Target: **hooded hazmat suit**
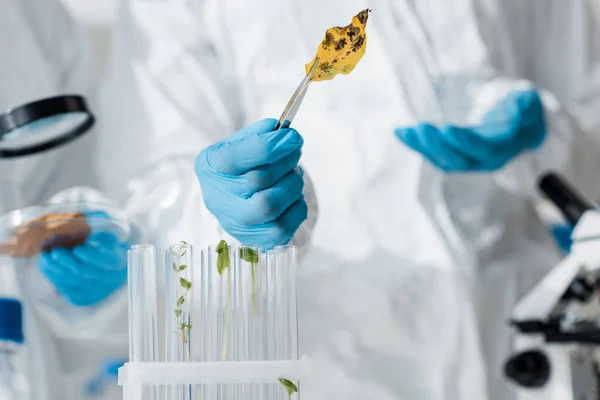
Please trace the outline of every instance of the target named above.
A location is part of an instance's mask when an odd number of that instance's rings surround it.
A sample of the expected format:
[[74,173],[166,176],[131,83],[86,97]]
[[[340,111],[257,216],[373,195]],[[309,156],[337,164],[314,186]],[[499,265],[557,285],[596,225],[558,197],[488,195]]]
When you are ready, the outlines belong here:
[[[549,168],[563,172],[589,195],[597,196],[600,184],[595,179],[600,153],[588,136],[600,127],[598,8],[592,1],[398,0],[358,1],[354,0],[160,1],[123,1],[113,57],[102,100],[103,112],[122,117],[105,119],[100,161],[111,160],[115,167],[103,163],[104,183],[116,198],[129,200],[129,206],[150,215],[149,233],[164,244],[182,239],[181,232],[203,232],[213,243],[220,234],[213,218],[202,208],[191,165],[197,152],[253,120],[279,115],[328,27],[347,23],[352,15],[367,7],[374,9],[367,25],[368,43],[365,57],[350,76],[339,76],[332,81],[313,84],[293,125],[305,137],[303,164],[315,183],[320,211],[312,246],[301,267],[299,295],[302,352],[312,358],[317,371],[301,388],[304,397],[316,400],[447,400],[511,399],[516,393],[502,375],[502,363],[511,350],[511,330],[505,323],[515,302],[559,260],[558,251],[534,209],[536,178]],[[534,152],[524,153],[495,173],[444,173],[401,144],[394,135],[395,128],[420,122],[472,122],[512,91],[535,85],[541,93],[548,133],[542,146]]]

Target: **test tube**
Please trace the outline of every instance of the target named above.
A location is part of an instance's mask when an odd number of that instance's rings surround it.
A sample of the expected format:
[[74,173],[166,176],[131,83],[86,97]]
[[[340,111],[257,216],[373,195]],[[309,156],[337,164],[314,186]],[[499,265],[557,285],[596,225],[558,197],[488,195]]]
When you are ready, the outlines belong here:
[[[217,324],[220,300],[219,298],[220,290],[220,284],[219,275],[217,269],[217,259],[216,246],[211,246],[207,249],[202,250],[201,255],[201,289],[202,297],[201,301],[200,314],[202,330],[201,353],[201,361],[219,361],[219,349],[219,328]],[[219,395],[220,385],[212,384],[203,384],[201,390],[201,399],[220,399]]]
[[[262,253],[260,262],[256,266],[255,274],[256,288],[256,310],[253,314],[251,322],[251,360],[260,361],[268,360],[268,355],[267,348],[270,338],[267,334],[266,323],[268,317],[267,302],[267,274],[266,270],[267,266],[264,253]],[[255,400],[260,400],[267,399],[267,385],[263,383],[256,383],[254,390]]]
[[[278,279],[277,258],[274,250],[269,250],[265,253],[266,269],[266,288],[265,305],[266,317],[264,321],[265,341],[265,351],[266,361],[278,360],[278,344],[280,336],[280,327],[278,323],[279,319],[279,306],[277,297]],[[271,400],[277,399],[278,387],[276,383],[271,382],[264,385],[264,389],[266,392],[266,399]]]
[[[206,303],[201,312],[205,317],[207,328],[207,340],[204,347],[206,361],[232,361],[234,352],[232,348],[233,338],[233,310],[235,302],[233,286],[234,275],[233,271],[235,261],[231,246],[225,246],[211,245],[208,249],[205,260],[206,264],[202,269],[202,276],[206,278]],[[206,392],[202,398],[215,399],[227,399],[234,396],[229,384],[209,384],[205,386]]]
[[[196,298],[196,303],[199,307],[199,311],[196,315],[197,335],[197,344],[196,361],[203,362],[212,361],[211,355],[211,351],[214,341],[210,324],[212,323],[208,307],[210,296],[209,291],[211,287],[210,283],[210,278],[208,265],[208,259],[209,249],[203,249],[200,253],[199,281],[196,286],[199,294]],[[200,399],[217,399],[214,391],[210,392],[211,386],[206,384],[196,385],[194,390]]]
[[[274,249],[266,252],[266,283],[267,297],[266,304],[268,316],[265,326],[267,334],[270,339],[267,343],[268,360],[298,360],[298,328],[296,294],[297,251],[295,246],[276,246]],[[267,397],[271,400],[287,399],[287,394],[283,386],[278,383],[269,384]],[[299,382],[294,382],[297,386]]]
[[195,287],[193,259],[193,247],[184,242],[170,246],[165,255],[165,294],[166,348],[166,362],[191,362],[192,347],[191,338],[191,330],[195,327],[193,319],[193,298],[198,288]]
[[[194,277],[193,252],[192,246],[185,242],[172,245],[165,252],[165,339],[166,349],[165,353],[167,362],[190,362],[192,357],[192,329],[199,329],[194,318],[194,295],[199,292]],[[170,398],[174,400],[188,400],[192,398],[192,389],[190,385],[179,385],[171,387]]]
[[130,351],[129,362],[157,362],[157,290],[155,248],[151,245],[133,245],[128,252],[128,280],[129,302],[129,345]]
[[197,317],[200,331],[199,340],[199,344],[198,361],[202,362],[209,361],[214,361],[211,357],[210,350],[213,345],[212,329],[210,329],[211,320],[210,319],[210,312],[208,308],[210,297],[210,291],[211,287],[210,282],[210,270],[208,267],[208,258],[209,250],[207,249],[201,250],[200,263],[200,274],[199,291],[200,295],[199,302],[199,311]]
[[[157,362],[157,352],[157,289],[155,248],[151,245],[133,245],[128,252],[128,284],[129,306],[129,362]],[[157,399],[157,388],[131,386],[132,392],[126,393],[127,397],[133,399]]]
[[284,320],[282,325],[284,329],[282,336],[283,346],[282,344],[283,357],[287,360],[295,360],[299,359],[298,324],[297,295],[297,248],[294,246],[278,246],[274,248],[279,266],[279,270],[282,278],[279,283],[281,284],[282,310]]
[[[294,246],[275,246],[274,251],[276,256],[278,272],[281,278],[278,283],[280,286],[278,293],[281,297],[281,303],[280,313],[282,320],[280,325],[282,328],[281,337],[280,358],[287,360],[299,360],[298,323],[297,296],[297,248]],[[280,384],[278,398],[286,398],[287,394]],[[294,383],[299,389],[299,382],[296,380]],[[298,393],[298,400],[301,394]]]
[[[261,286],[259,269],[261,264],[261,247],[256,245],[239,246],[235,254],[236,264],[236,270],[234,283],[237,294],[237,302],[235,306],[235,321],[236,361],[260,360],[260,352],[262,345],[262,328],[260,321],[262,310],[260,299]],[[242,398],[246,400],[263,399],[256,392],[259,385],[253,382],[243,382],[236,386],[236,398]]]

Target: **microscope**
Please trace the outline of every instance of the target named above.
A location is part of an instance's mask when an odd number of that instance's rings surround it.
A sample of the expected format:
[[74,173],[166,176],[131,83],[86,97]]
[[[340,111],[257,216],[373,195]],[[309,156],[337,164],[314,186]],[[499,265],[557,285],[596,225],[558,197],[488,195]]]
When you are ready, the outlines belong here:
[[600,400],[600,289],[600,210],[584,199],[558,175],[552,173],[543,177],[539,185],[541,190],[573,226],[571,252],[559,263],[526,295],[519,301],[513,311],[510,323],[516,331],[515,351],[505,363],[504,370],[506,377],[517,386],[518,400]]

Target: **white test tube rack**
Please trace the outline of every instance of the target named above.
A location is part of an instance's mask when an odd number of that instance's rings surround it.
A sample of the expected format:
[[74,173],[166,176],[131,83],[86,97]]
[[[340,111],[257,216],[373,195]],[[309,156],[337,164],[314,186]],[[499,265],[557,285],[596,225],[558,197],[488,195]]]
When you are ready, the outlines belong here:
[[[311,368],[307,359],[299,357],[296,291],[297,258],[295,246],[279,246],[262,254],[259,246],[231,247],[222,242],[220,246],[211,246],[200,253],[200,269],[195,265],[193,247],[184,242],[172,246],[166,251],[164,280],[156,280],[156,266],[153,246],[133,246],[129,252],[130,348],[130,360],[119,371],[119,383],[123,388],[124,400],[156,399],[187,400],[285,400],[299,398],[301,391],[299,383],[310,376]],[[158,318],[158,293],[164,293],[164,318]],[[290,394],[282,379],[294,385],[298,392]],[[157,348],[162,345],[165,351],[164,356],[159,359]]]

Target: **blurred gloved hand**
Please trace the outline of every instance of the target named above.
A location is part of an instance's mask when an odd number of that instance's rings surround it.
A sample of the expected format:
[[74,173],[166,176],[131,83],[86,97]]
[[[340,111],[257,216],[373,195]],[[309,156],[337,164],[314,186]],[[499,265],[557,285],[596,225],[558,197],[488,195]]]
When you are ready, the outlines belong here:
[[546,135],[543,107],[540,97],[535,90],[527,90],[512,93],[485,115],[481,124],[474,127],[466,127],[444,126],[440,128],[423,123],[414,127],[400,128],[395,131],[398,138],[408,146],[421,154],[437,167],[445,171],[492,171],[498,169],[523,151],[529,149],[535,149],[541,145]]
[[[38,265],[40,271],[50,282],[61,296],[70,303],[77,306],[88,306],[96,304],[106,298],[117,289],[126,283],[127,277],[127,251],[129,244],[120,241],[115,234],[105,231],[93,231],[85,243],[72,248],[56,247],[49,251],[40,254]],[[87,217],[108,218],[108,215],[102,212],[85,213]]]
[[268,250],[277,245],[283,245],[289,242],[301,224],[307,217],[308,208],[302,193],[304,185],[303,173],[298,164],[304,139],[293,129],[282,129],[273,131],[277,121],[270,119],[265,119],[243,128],[226,139],[204,149],[196,159],[195,168],[202,189],[205,205],[219,221],[224,230],[242,243],[262,245],[263,250]]
[[550,230],[560,250],[565,253],[569,253],[572,243],[571,236],[573,232],[574,228],[572,226],[565,224],[553,224],[550,226]]

